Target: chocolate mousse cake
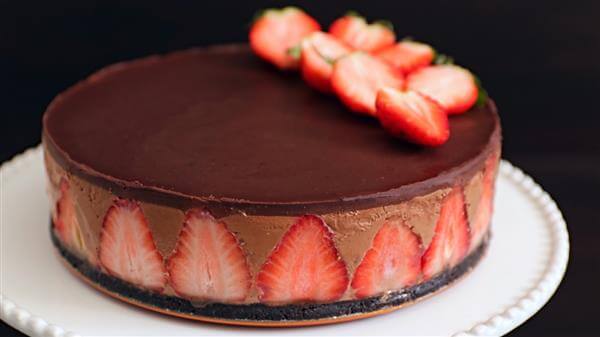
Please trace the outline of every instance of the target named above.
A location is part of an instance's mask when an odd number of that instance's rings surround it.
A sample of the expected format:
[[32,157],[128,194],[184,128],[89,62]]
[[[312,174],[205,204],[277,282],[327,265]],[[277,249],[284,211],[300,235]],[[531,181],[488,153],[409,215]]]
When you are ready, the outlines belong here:
[[494,184],[501,146],[500,126],[495,104],[489,99],[448,120],[449,139],[439,146],[419,146],[391,136],[374,118],[353,113],[335,97],[315,91],[292,72],[281,72],[260,60],[246,43],[181,51],[109,66],[59,95],[48,108],[43,119],[43,143],[49,191],[52,201],[51,236],[60,256],[75,274],[102,292],[144,308],[192,319],[238,325],[281,326],[320,324],[366,317],[396,309],[442,290],[473,268],[485,253],[489,238]]

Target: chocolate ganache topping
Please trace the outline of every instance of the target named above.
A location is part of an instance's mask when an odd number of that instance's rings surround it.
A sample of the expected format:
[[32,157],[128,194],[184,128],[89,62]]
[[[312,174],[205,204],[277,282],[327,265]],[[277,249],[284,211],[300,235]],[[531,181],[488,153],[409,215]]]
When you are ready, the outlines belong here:
[[391,137],[373,119],[353,114],[333,97],[329,97],[308,88],[296,74],[282,73],[258,60],[244,44],[195,49],[118,64],[104,69],[66,91],[53,101],[44,115],[44,138],[47,148],[67,171],[113,191],[118,196],[180,207],[206,206],[219,215],[241,210],[250,214],[274,214],[287,215],[361,209],[399,202],[443,188],[463,177],[466,182],[500,141],[500,126],[495,106],[490,99],[482,106],[450,119],[451,139],[438,148],[421,148]]

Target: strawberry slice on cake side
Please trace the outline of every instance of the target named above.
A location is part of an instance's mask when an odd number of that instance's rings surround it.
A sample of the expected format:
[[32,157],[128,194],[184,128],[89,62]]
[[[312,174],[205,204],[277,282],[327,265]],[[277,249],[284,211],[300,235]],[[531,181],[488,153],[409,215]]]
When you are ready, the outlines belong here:
[[116,199],[105,215],[101,232],[99,254],[101,264],[109,274],[131,283],[137,286],[158,292],[162,292],[167,282],[167,276],[163,258],[157,249],[145,217],[139,204],[135,201],[124,199]]
[[95,254],[90,251],[78,219],[74,198],[70,189],[70,185],[65,178],[61,178],[59,184],[59,197],[56,203],[53,218],[54,230],[60,241],[69,249],[79,255],[87,258],[88,261],[94,265],[98,262]]
[[259,292],[259,298],[261,302],[269,304],[285,304],[303,302],[325,302],[338,300],[343,295],[347,288],[349,280],[346,267],[339,255],[333,240],[333,233],[320,217],[313,215],[305,215],[298,218],[282,237],[261,268],[256,281]]
[[481,243],[481,241],[488,231],[490,224],[493,211],[493,206],[496,174],[499,162],[499,156],[497,153],[493,153],[486,159],[482,182],[482,190],[480,199],[473,219],[471,222],[471,244],[469,250],[472,251]]
[[466,255],[469,248],[469,227],[467,219],[464,195],[461,187],[454,187],[443,200],[432,240],[422,257],[422,263],[423,275],[426,280],[449,268],[456,266]]
[[356,270],[351,285],[358,299],[381,294],[391,290],[399,290],[415,284],[421,275],[421,256],[422,252],[420,239],[404,221],[397,219],[386,221],[376,234],[371,245]]
[[197,301],[216,301],[228,303],[244,301],[248,295],[251,283],[251,277],[245,256],[235,235],[229,230],[224,222],[217,221],[207,210],[193,209],[186,212],[184,223],[177,242],[175,250],[168,260],[167,265],[171,285],[176,293],[182,297]]

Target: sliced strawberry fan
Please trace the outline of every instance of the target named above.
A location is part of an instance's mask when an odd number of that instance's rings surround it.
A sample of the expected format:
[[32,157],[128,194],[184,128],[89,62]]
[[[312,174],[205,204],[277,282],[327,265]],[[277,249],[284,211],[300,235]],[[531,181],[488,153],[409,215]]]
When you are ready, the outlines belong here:
[[[441,115],[455,115],[465,113],[476,104],[484,104],[488,97],[476,77],[464,68],[454,65],[449,57],[437,53],[430,45],[406,39],[398,42],[390,24],[384,21],[378,21],[370,24],[362,17],[352,12],[337,19],[330,25],[328,33],[320,32],[320,25],[300,9],[293,7],[287,7],[279,10],[271,9],[263,12],[252,25],[249,36],[250,44],[255,54],[282,69],[293,69],[300,65],[302,77],[308,85],[324,93],[334,92],[341,102],[353,112],[379,118],[384,129],[393,136],[405,139],[415,144],[432,147],[443,145],[449,138],[448,120]],[[379,93],[383,88],[398,90]]]

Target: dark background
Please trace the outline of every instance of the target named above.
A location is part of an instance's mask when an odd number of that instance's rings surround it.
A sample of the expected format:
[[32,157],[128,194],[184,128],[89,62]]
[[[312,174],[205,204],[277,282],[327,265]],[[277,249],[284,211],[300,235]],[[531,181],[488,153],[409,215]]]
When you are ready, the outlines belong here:
[[[600,109],[598,103],[600,92],[600,2],[594,1],[369,1],[295,1],[326,26],[335,18],[351,8],[372,19],[387,19],[393,22],[398,37],[409,36],[429,43],[476,73],[499,107],[504,130],[504,157],[531,174],[558,202],[568,223],[571,237],[571,258],[567,274],[556,295],[536,316],[513,332],[511,336],[597,336],[600,271],[600,218],[597,205],[600,186]],[[40,142],[41,116],[46,106],[55,95],[102,66],[118,61],[195,46],[245,40],[250,19],[257,9],[284,5],[290,2],[260,1],[188,1],[66,2],[0,2],[0,86],[2,110],[0,162]],[[0,336],[20,335],[0,321]]]

